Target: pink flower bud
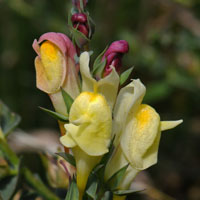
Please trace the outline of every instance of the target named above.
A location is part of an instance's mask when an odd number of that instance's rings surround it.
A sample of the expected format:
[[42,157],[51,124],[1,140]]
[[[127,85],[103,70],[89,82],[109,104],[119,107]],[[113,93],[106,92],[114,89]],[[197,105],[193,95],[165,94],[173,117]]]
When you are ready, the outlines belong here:
[[73,24],[74,29],[75,28],[82,33],[87,37],[89,36],[89,28],[87,22],[87,16],[85,14],[81,13],[76,13],[72,15],[71,20]]
[[102,62],[106,57],[106,64],[104,72],[104,77],[108,75],[112,70],[111,65],[115,68],[118,73],[120,72],[120,69],[122,65],[122,59],[123,55],[129,51],[129,46],[127,42],[128,41],[122,40],[118,40],[120,41],[116,41],[111,44],[105,53],[102,59]]

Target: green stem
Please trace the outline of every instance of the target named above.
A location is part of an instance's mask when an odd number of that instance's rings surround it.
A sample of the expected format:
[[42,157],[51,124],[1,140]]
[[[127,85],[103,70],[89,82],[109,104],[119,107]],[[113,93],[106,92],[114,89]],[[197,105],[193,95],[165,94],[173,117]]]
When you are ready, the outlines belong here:
[[60,200],[59,197],[58,197],[53,193],[45,186],[43,182],[42,182],[33,175],[31,171],[27,168],[23,168],[23,174],[26,180],[39,194],[47,200]]

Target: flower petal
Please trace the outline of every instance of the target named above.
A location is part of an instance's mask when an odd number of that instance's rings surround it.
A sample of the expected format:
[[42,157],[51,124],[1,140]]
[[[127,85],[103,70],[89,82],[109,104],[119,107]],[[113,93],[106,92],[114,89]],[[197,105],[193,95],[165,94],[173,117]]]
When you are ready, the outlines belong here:
[[112,71],[109,75],[102,79],[98,81],[97,85],[98,89],[98,92],[102,94],[106,99],[111,109],[112,109],[115,103],[118,90],[119,82],[119,78],[118,74],[115,69],[115,68],[111,66],[112,67]]
[[93,92],[94,88],[95,83],[96,85],[96,80],[92,78],[91,73],[90,75],[89,62],[89,53],[87,52],[83,52],[80,57],[80,70],[82,77],[82,91],[88,91]]
[[105,99],[102,95],[94,93],[88,92],[82,92],[75,100],[71,107],[70,114],[69,118],[71,123],[75,123],[79,125],[74,130],[70,128],[76,125],[69,124],[71,125],[65,125],[66,130],[67,130],[73,139],[82,150],[89,155],[94,156],[99,156],[104,154],[108,151],[108,147],[110,142],[111,132],[112,120],[111,111]]
[[65,130],[66,128],[67,132],[64,136],[60,137],[60,141],[64,146],[68,148],[72,148],[76,146],[76,142],[74,140],[71,136],[70,132],[76,132],[78,128],[78,127],[72,124],[69,124],[65,125]]
[[134,112],[130,114],[127,120],[128,122],[121,138],[121,147],[126,157],[129,161],[132,167],[136,169],[142,170],[147,168],[152,165],[157,161],[157,155],[158,147],[160,136],[158,136],[160,131],[160,118],[156,111],[151,107],[143,104],[144,105],[140,105],[136,113],[134,113]]
[[58,49],[55,49],[55,57],[50,61],[51,57],[50,59],[49,57],[44,55],[44,62],[37,56],[35,60],[36,78],[36,83],[38,88],[43,91],[47,93],[55,93],[61,86],[64,80],[64,76],[63,76],[65,69],[65,61]]
[[115,140],[115,144],[116,146],[119,142],[120,137],[123,129],[126,127],[126,123],[128,115],[136,112],[138,108],[141,103],[146,91],[145,87],[138,78],[137,80],[133,80],[130,84],[120,90],[119,94],[117,98],[116,104],[114,108],[114,127],[113,134],[117,135],[116,136]]
[[174,128],[183,122],[183,120],[177,120],[175,121],[161,121],[161,131],[162,131]]

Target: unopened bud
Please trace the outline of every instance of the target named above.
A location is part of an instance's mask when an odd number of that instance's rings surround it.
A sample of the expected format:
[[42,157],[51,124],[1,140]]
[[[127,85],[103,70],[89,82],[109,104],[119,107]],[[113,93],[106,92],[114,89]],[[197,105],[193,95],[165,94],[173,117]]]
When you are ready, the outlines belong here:
[[102,60],[106,59],[106,64],[104,72],[104,77],[108,75],[112,71],[111,64],[114,67],[119,74],[122,64],[122,59],[123,55],[129,51],[129,46],[127,42],[128,41],[122,40],[118,40],[120,41],[116,41],[111,44],[105,53],[102,59]]
[[85,14],[81,13],[75,13],[77,14],[73,14],[71,18],[72,24],[73,22],[73,27],[75,28],[82,33],[87,37],[89,36],[89,28],[87,22],[87,16]]

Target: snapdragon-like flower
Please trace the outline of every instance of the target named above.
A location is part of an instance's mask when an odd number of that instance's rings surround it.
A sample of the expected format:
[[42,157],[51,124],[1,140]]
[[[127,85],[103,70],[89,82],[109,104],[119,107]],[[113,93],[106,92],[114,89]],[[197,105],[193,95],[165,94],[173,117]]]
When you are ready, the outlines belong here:
[[137,80],[133,80],[130,84],[120,90],[114,109],[113,134],[117,136],[114,143],[117,148],[110,161],[107,166],[106,171],[105,178],[107,179],[118,170],[123,167],[129,163],[130,165],[127,170],[126,175],[120,185],[120,189],[128,189],[131,183],[139,171],[143,170],[155,164],[156,164],[161,131],[173,128],[182,123],[182,120],[174,121],[160,121],[160,117],[158,113],[150,106],[142,103],[143,98],[145,94],[145,87],[138,78]]
[[71,148],[75,157],[77,170],[77,183],[79,188],[80,196],[82,196],[87,182],[88,176],[92,169],[100,160],[101,156],[108,152],[108,148],[110,143],[112,131],[112,110],[117,94],[119,82],[119,77],[114,68],[110,75],[99,81],[97,81],[91,76],[89,68],[89,55],[86,51],[80,55],[80,70],[82,77],[82,91],[80,95],[75,99],[71,107],[69,115],[69,119],[70,123],[65,125],[66,134],[60,138],[61,143],[66,147]]
[[35,60],[36,77],[37,87],[41,90],[49,94],[52,101],[57,112],[64,114],[66,114],[64,102],[60,91],[61,87],[66,91],[74,98],[80,93],[79,88],[78,74],[76,69],[74,57],[76,53],[76,51],[70,39],[66,35],[59,33],[50,32],[43,34],[37,42],[36,38],[33,43],[33,47],[38,55]]
[[111,73],[112,69],[110,66],[116,67],[115,68],[115,69],[119,74],[122,63],[122,58],[125,53],[128,53],[129,49],[129,45],[128,45],[127,41],[123,40],[118,40],[120,41],[116,41],[111,44],[105,53],[102,59],[102,62],[105,58],[106,60],[106,65],[104,71],[104,77]]

